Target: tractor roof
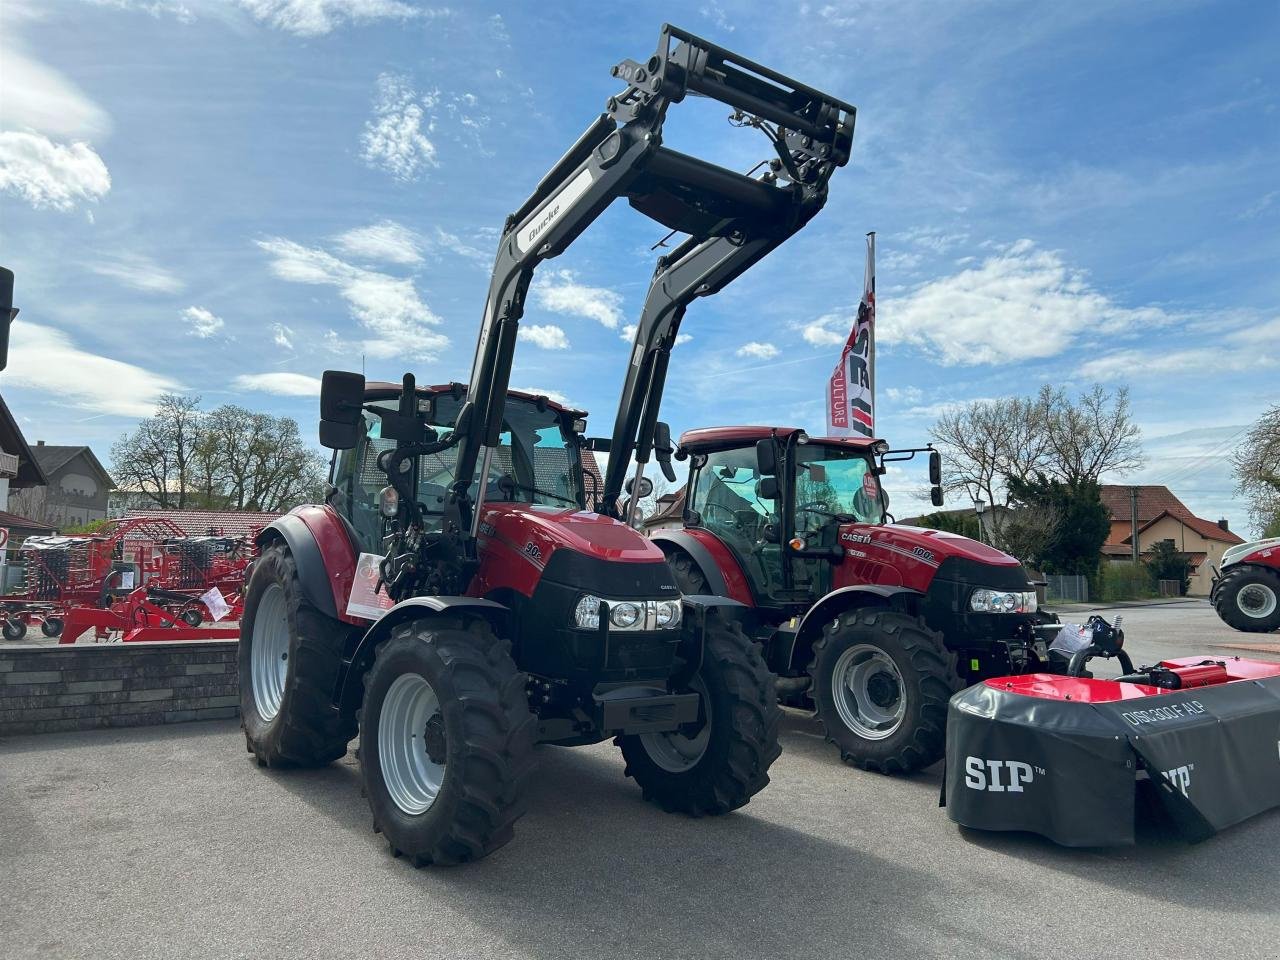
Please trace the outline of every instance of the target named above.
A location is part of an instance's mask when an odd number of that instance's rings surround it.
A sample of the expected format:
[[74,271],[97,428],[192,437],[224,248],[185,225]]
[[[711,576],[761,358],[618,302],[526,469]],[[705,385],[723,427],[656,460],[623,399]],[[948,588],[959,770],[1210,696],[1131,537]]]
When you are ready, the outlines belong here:
[[[747,425],[743,426],[709,427],[687,431],[681,435],[679,442],[681,448],[690,453],[702,453],[748,446],[776,434],[779,439],[785,439],[802,429],[797,427],[783,427]],[[835,437],[810,437],[812,442],[838,445],[856,449],[866,449],[876,442],[873,438]]]
[[[588,417],[587,412],[558,402],[546,396],[527,391],[509,389],[509,395],[532,401],[543,400],[548,407],[562,413],[577,417]],[[381,381],[369,381],[366,385],[365,395],[367,400],[383,399],[398,396],[401,390],[401,384]],[[443,384],[417,387],[417,394],[424,396],[430,396],[457,392],[460,397],[466,395],[467,385],[458,383]]]

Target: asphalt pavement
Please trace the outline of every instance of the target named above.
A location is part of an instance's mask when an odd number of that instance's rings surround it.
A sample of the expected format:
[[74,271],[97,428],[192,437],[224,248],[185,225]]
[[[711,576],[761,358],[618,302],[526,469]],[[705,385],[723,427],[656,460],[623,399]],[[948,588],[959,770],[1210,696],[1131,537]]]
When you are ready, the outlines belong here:
[[[517,958],[980,958],[1270,958],[1280,955],[1280,811],[1272,811],[1194,847],[1163,835],[1156,824],[1141,826],[1136,847],[1070,851],[1030,835],[983,834],[959,829],[937,808],[941,765],[909,778],[889,778],[845,768],[809,718],[789,712],[772,784],[745,808],[726,817],[696,820],[666,814],[642,801],[614,747],[543,748],[530,806],[511,844],[477,865],[419,871],[391,856],[371,827],[353,755],[320,771],[270,771],[256,768],[233,721],[0,740],[0,957],[99,958],[308,957]],[[1202,653],[1280,658],[1280,636],[1248,637],[1225,628],[1203,602],[1121,610],[1134,659]],[[1234,651],[1224,644],[1261,641],[1274,652]]]

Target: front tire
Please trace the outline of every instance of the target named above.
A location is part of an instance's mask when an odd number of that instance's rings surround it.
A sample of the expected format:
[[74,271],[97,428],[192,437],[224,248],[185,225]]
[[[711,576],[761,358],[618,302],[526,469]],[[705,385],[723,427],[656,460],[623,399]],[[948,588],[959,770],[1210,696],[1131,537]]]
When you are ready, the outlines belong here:
[[344,756],[357,728],[353,718],[341,716],[332,700],[350,627],[321,613],[303,596],[292,555],[284,543],[275,543],[262,553],[247,587],[238,656],[241,719],[247,747],[263,766],[320,767]]
[[21,641],[26,635],[27,627],[24,621],[13,619],[11,620],[5,620],[2,629],[4,639],[10,641]]
[[697,730],[664,734],[638,734],[616,738],[626,762],[626,775],[635,778],[646,800],[657,803],[666,810],[696,816],[724,814],[742,806],[769,783],[768,770],[781,751],[777,741],[782,712],[777,704],[774,681],[757,649],[737,623],[709,617],[705,633],[703,664],[690,686],[703,697],[702,724]]
[[41,624],[41,631],[43,635],[49,638],[56,638],[60,636],[63,630],[64,624],[63,619],[56,617],[47,617]]
[[952,655],[945,649],[940,635],[928,629],[919,618],[881,608],[851,609],[824,626],[823,634],[814,644],[814,658],[809,668],[817,715],[828,741],[837,745],[845,762],[863,769],[887,774],[908,773],[926,767],[943,758],[947,707],[950,696],[959,686]]
[[1221,579],[1213,593],[1213,603],[1216,611],[1222,620],[1234,629],[1246,632],[1269,632],[1280,628],[1280,573],[1259,566],[1246,565],[1232,567]]
[[509,643],[496,637],[487,621],[459,616],[434,616],[398,625],[378,648],[374,663],[366,674],[360,729],[360,757],[362,776],[376,831],[383,833],[394,855],[410,857],[415,866],[458,864],[481,859],[512,839],[514,823],[524,811],[527,782],[533,768],[536,719],[528,708],[524,678],[511,658]]

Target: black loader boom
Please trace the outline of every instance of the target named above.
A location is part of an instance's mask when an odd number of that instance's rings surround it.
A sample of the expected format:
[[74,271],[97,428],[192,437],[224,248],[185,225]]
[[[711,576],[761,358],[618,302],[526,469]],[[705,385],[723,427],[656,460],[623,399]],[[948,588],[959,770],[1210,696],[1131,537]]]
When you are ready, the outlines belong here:
[[[713,294],[802,227],[825,203],[827,182],[834,169],[848,162],[856,108],[676,27],[663,25],[656,53],[645,62],[626,60],[613,68],[613,75],[627,84],[544,178],[523,205],[507,219],[497,255],[465,404],[456,425],[457,466],[444,528],[465,544],[474,543],[478,511],[468,492],[477,466],[497,445],[520,319],[532,274],[540,262],[560,255],[615,199],[625,196],[635,209],[688,239],[659,262],[645,307],[620,404],[601,508],[615,514],[630,451],[647,460],[669,353],[687,303],[695,297]],[[707,97],[731,106],[736,124],[760,128],[773,143],[776,153],[758,180],[662,146],[662,132],[668,108],[689,95]]]

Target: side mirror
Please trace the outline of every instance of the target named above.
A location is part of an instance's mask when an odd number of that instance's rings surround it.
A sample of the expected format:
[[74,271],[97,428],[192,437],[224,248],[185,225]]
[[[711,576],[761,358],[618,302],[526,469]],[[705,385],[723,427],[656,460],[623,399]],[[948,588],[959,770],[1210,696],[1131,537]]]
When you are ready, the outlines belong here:
[[360,374],[338,371],[324,371],[322,378],[321,401],[320,444],[331,449],[350,449],[355,447],[358,441],[362,407],[365,389],[365,377]]
[[653,449],[655,458],[665,478],[670,482],[676,482],[676,473],[670,462],[674,452],[669,425],[664,422],[658,421],[655,426]]
[[777,453],[776,444],[772,438],[765,438],[757,441],[756,448],[757,470],[762,476],[773,476],[777,474]]
[[4,370],[7,364],[9,337],[11,323],[19,311],[12,306],[14,281],[14,273],[9,269],[0,267],[0,370]]
[[757,481],[756,488],[756,494],[760,499],[777,500],[779,493],[779,485],[776,477],[766,476]]
[[944,502],[943,492],[940,486],[934,485],[931,489],[931,502],[934,507],[942,507]]
[[321,416],[322,420],[354,424],[360,421],[365,389],[365,377],[361,374],[340,371],[328,370],[322,374],[321,404]]
[[930,450],[928,467],[930,484],[936,487],[940,485],[942,481],[941,455],[939,451],[935,450]]

